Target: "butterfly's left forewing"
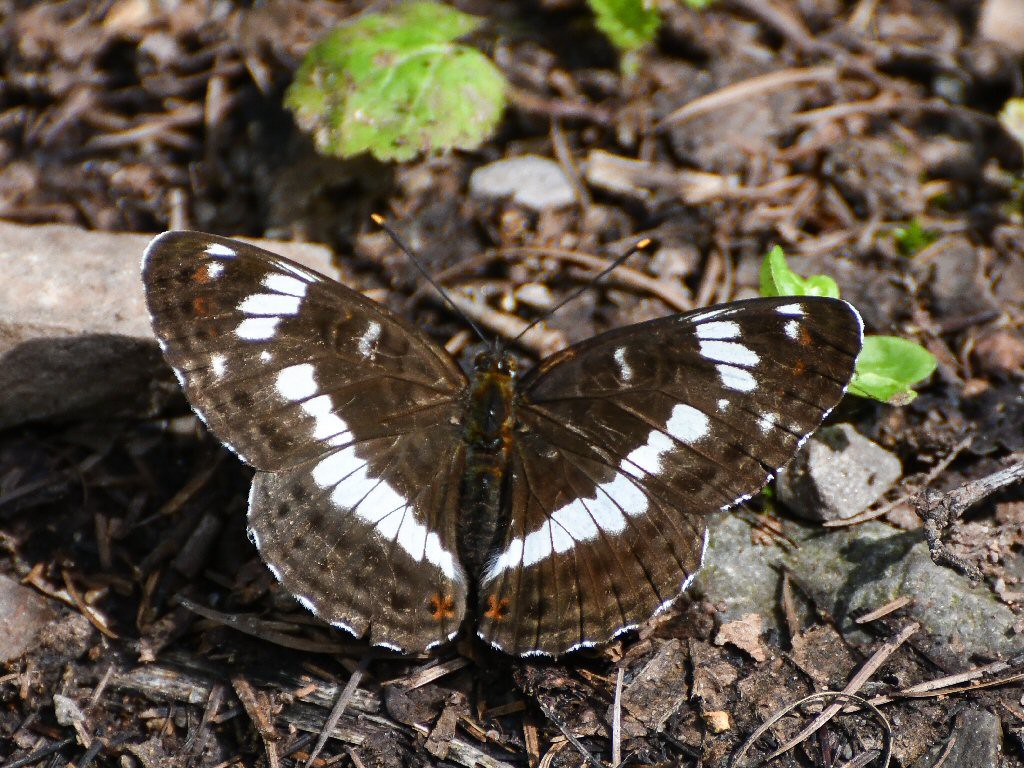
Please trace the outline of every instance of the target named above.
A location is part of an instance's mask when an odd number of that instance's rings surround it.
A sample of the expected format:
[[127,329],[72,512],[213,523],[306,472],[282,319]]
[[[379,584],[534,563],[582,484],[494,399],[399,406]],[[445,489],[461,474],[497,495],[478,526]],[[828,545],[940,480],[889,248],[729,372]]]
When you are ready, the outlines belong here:
[[735,505],[758,491],[838,402],[850,379],[861,342],[860,316],[846,302],[814,297],[747,300],[616,330],[588,340],[546,359],[523,380],[516,407],[519,421],[509,478],[509,526],[491,559],[480,587],[481,637],[510,652],[559,654],[577,647],[599,643],[641,622],[676,598],[700,566],[705,545],[704,520],[708,514]]
[[190,402],[217,437],[258,470],[250,497],[249,532],[271,570],[302,603],[329,622],[383,645],[418,651],[453,636],[464,614],[467,588],[456,550],[459,489],[436,480],[439,469],[455,479],[461,476],[464,454],[457,429],[466,379],[452,359],[427,337],[374,302],[291,261],[245,243],[196,232],[168,232],[152,241],[143,260],[143,281],[156,335]]

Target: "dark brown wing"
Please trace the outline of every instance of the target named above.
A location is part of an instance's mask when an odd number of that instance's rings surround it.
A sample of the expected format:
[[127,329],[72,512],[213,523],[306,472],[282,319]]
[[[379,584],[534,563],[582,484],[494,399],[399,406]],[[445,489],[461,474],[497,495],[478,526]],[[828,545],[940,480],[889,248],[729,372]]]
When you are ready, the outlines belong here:
[[[452,359],[419,331],[354,291],[277,255],[237,241],[195,232],[168,232],[152,241],[143,260],[143,282],[156,336],[194,409],[224,443],[259,470],[250,496],[250,533],[271,569],[300,601],[325,619],[383,645],[418,651],[453,634],[464,612],[465,578],[456,555],[457,485],[463,458],[455,426],[466,379]],[[437,477],[439,465],[453,477]]]
[[744,301],[661,319],[603,334],[546,359],[522,381],[516,456],[512,459],[509,495],[511,521],[505,540],[493,555],[480,586],[482,620],[478,632],[489,643],[513,653],[556,654],[605,641],[670,604],[699,568],[705,545],[704,519],[709,513],[732,506],[756,493],[839,401],[851,377],[861,342],[861,320],[846,302],[813,296]]

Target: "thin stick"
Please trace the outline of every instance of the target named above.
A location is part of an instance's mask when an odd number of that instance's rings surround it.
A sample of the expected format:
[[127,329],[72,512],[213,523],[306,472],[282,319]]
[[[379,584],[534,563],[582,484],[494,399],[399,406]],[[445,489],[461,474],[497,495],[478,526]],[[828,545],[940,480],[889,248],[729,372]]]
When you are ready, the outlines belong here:
[[612,768],[617,768],[621,763],[621,699],[624,675],[624,668],[620,666],[617,674],[614,703],[613,716],[613,730],[612,735],[613,743],[612,748]]
[[305,764],[305,768],[311,768],[314,761],[319,755],[352,698],[371,660],[371,656],[365,654],[352,674],[348,682],[338,697],[325,723],[315,746]]
[[837,68],[831,65],[806,68],[789,68],[754,77],[722,87],[716,91],[696,98],[676,110],[661,120],[658,128],[663,129],[707,113],[745,101],[757,95],[801,84],[836,80],[838,73]]

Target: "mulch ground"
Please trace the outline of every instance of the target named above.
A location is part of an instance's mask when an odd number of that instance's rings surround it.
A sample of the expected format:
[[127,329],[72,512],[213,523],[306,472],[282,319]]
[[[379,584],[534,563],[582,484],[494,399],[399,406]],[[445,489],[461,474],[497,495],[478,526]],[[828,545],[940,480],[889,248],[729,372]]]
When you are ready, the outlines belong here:
[[[445,285],[473,288],[485,314],[509,312],[522,285],[540,283],[565,296],[641,235],[655,239],[656,258],[634,257],[626,276],[588,292],[551,321],[571,340],[673,311],[751,295],[760,258],[773,242],[783,245],[800,273],[832,273],[873,332],[911,337],[937,355],[939,370],[917,399],[904,409],[863,403],[855,412],[859,430],[901,457],[906,473],[886,517],[895,527],[920,528],[911,501],[926,486],[943,493],[1021,462],[1024,264],[1022,152],[995,119],[1006,98],[1022,95],[1022,57],[979,33],[980,2],[721,2],[702,14],[668,2],[663,30],[632,78],[620,76],[615,53],[592,26],[585,5],[571,0],[460,3],[490,22],[476,38],[511,80],[510,107],[495,137],[480,149],[394,166],[319,158],[280,103],[307,46],[362,4],[323,2],[12,2],[0,2],[0,217],[22,223],[62,222],[89,229],[153,232],[174,228],[324,242],[334,248],[344,273],[468,361],[478,346],[368,218],[371,211],[385,212]],[[898,610],[873,623],[876,640],[854,645],[820,611],[789,636],[768,638],[768,656],[758,660],[736,643],[719,644],[713,601],[680,601],[663,620],[609,646],[555,663],[514,660],[463,642],[430,659],[397,658],[325,628],[279,590],[244,535],[248,472],[190,420],[182,400],[172,421],[41,425],[0,434],[0,570],[50,596],[57,613],[35,649],[0,673],[0,766],[293,766],[308,760],[331,713],[333,732],[315,765],[723,765],[768,718],[813,692],[852,684],[830,678],[839,658],[861,675],[855,692],[881,709],[843,712],[774,765],[878,765],[890,739],[894,765],[911,765],[937,744],[956,762],[948,734],[969,732],[981,711],[994,717],[1004,766],[1024,766],[1024,659],[979,659],[966,648],[961,669],[943,669],[910,642]],[[983,585],[1019,612],[1024,600],[1024,499],[1012,484],[972,507],[944,534],[952,553],[981,570]],[[485,162],[528,152],[557,158],[579,189],[580,205],[541,213],[466,196],[468,174]],[[813,706],[779,720],[747,755],[764,757],[814,719]],[[920,227],[923,248],[908,254],[899,228]]]

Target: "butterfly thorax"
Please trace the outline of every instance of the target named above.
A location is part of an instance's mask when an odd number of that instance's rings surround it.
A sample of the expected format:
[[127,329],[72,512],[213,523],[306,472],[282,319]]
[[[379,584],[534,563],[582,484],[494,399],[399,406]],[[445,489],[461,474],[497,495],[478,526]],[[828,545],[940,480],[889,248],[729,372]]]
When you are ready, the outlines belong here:
[[464,565],[472,576],[478,576],[496,537],[501,531],[504,522],[500,519],[501,498],[515,420],[514,407],[515,362],[507,353],[483,352],[475,360],[466,418],[463,428],[463,439],[466,444],[466,466],[462,484],[461,506],[463,511],[459,542],[460,555]]

